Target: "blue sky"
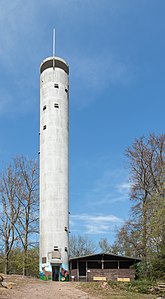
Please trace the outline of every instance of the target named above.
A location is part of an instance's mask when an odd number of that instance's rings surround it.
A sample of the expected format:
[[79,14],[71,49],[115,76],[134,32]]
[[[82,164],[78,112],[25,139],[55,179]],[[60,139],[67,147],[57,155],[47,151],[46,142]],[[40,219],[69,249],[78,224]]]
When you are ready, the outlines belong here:
[[107,238],[109,242],[113,242],[116,230],[129,215],[129,190],[130,186],[129,177],[129,171],[124,154],[126,147],[130,146],[134,139],[143,135],[147,136],[151,132],[159,134],[164,132],[165,90],[165,0],[25,0],[0,0],[1,7],[0,18],[0,119],[1,131],[0,154],[0,165],[8,163],[12,157],[22,154],[31,158],[37,157],[39,148],[39,67],[42,60],[47,57],[52,55],[52,30],[56,27],[56,54],[66,60],[70,67],[70,213],[70,227],[72,234],[84,234],[96,242],[101,238]]

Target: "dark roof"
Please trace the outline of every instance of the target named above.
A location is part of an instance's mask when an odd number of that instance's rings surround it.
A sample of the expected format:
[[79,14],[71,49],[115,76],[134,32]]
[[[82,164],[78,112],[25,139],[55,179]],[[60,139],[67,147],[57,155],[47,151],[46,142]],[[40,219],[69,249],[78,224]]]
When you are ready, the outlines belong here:
[[61,59],[57,57],[50,57],[52,58],[45,59],[41,65],[40,68],[40,73],[41,73],[45,70],[49,68],[53,68],[53,64],[55,64],[54,66],[57,68],[63,69],[69,76],[69,68],[67,64]]
[[97,259],[99,260],[103,258],[105,259],[103,260],[107,260],[107,261],[111,259],[114,260],[130,261],[134,262],[133,261],[137,263],[141,261],[141,259],[139,258],[130,257],[126,256],[116,255],[112,253],[98,253],[94,254],[83,256],[76,257],[70,258],[70,261],[77,260],[97,260]]

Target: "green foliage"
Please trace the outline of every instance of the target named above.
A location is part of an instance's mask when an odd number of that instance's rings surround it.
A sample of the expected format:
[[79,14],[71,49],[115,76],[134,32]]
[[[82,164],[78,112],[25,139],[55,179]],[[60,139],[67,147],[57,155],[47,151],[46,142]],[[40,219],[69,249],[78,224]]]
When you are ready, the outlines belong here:
[[[12,274],[22,275],[23,274],[24,256],[24,251],[19,248],[15,248],[10,252],[9,261],[9,273]],[[38,277],[39,273],[39,252],[38,248],[31,248],[33,249],[29,249],[27,255],[27,261],[26,265],[27,275],[29,276]],[[0,272],[4,273],[5,265],[4,257],[2,254],[0,261],[1,261],[0,266]]]
[[3,255],[1,253],[0,258],[0,273],[4,273],[5,265],[5,263]]

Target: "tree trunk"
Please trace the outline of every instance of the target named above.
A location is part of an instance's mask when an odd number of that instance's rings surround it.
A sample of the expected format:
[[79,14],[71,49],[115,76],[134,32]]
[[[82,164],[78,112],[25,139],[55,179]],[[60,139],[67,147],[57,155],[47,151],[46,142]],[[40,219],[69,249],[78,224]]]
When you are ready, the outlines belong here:
[[5,275],[9,274],[9,255],[7,254],[5,258],[5,272],[4,270],[5,274]]

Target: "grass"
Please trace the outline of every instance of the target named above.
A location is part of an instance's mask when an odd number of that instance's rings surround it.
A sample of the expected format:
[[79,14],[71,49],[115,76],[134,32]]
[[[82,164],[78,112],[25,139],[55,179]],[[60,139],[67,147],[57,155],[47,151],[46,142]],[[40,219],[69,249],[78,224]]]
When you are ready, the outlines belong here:
[[97,297],[98,298],[105,299],[154,299],[158,297],[158,295],[146,294],[147,293],[151,284],[148,282],[138,281],[140,282],[126,283],[117,282],[119,283],[108,282],[105,286],[105,288],[103,283],[95,282],[87,283],[83,283],[79,284],[79,288],[80,288],[86,292]]

